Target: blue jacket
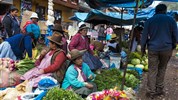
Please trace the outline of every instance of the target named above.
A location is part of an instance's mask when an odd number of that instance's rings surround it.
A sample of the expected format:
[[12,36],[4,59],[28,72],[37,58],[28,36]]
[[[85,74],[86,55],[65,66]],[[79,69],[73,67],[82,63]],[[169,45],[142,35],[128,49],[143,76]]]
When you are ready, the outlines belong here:
[[[21,34],[16,34],[18,35],[15,35],[5,40],[6,41],[10,43],[8,44],[10,44],[12,49],[14,53],[17,58],[18,59],[22,59],[23,58],[23,54],[25,50],[27,52],[29,57],[32,57],[32,40],[30,36]],[[20,45],[20,41],[22,40],[21,47]],[[23,41],[22,39],[23,37]]]
[[[77,76],[78,78],[78,72],[77,71],[74,67],[74,65],[70,65],[72,66],[69,66],[68,70],[67,70],[62,84],[62,88],[65,89],[66,89],[70,86],[78,88],[84,87],[85,86],[84,82],[82,82],[78,81]],[[86,63],[83,63],[82,66],[83,73],[85,74],[87,78],[88,78],[91,74],[94,78],[95,76],[92,72],[89,67]],[[92,81],[89,79],[87,79],[87,81]]]
[[148,50],[156,51],[160,51],[171,50],[176,42],[178,42],[178,32],[176,22],[172,17],[165,14],[156,14],[151,18],[147,20],[144,26],[144,28],[141,40],[141,44],[142,50],[145,49],[145,48],[147,44]]
[[28,33],[32,32],[34,35],[36,40],[37,39],[38,39],[40,35],[40,27],[36,24],[29,24],[28,26],[27,24],[26,31]]

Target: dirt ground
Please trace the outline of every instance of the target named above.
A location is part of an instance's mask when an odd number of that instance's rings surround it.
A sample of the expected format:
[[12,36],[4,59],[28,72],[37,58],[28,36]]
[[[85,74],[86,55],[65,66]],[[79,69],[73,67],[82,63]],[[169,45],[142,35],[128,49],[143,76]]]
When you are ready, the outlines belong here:
[[[175,52],[174,52],[172,57],[169,62],[168,65],[165,77],[165,86],[164,90],[166,94],[165,96],[164,96],[157,97],[151,100],[178,100],[178,57],[175,57]],[[138,90],[137,96],[137,100],[148,100],[150,99],[146,98],[145,93],[146,93],[146,89],[147,85],[146,87],[147,79],[147,73],[144,73],[143,75],[143,79],[141,84],[140,85],[139,92]]]

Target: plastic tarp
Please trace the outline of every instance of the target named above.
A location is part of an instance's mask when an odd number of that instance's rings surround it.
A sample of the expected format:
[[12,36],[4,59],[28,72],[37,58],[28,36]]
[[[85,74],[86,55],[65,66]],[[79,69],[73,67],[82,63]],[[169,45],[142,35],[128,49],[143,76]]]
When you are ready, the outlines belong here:
[[[91,8],[100,9],[108,7],[119,7],[128,8],[132,8],[136,7],[136,0],[85,0]],[[139,1],[138,4],[139,7],[147,7],[152,4],[153,0],[137,0]]]
[[[125,14],[124,12],[122,20],[121,18],[121,13],[111,12],[105,13],[97,10],[93,10],[91,11],[90,11],[88,15],[84,21],[89,23],[96,24],[94,25],[99,24],[107,24],[122,25],[132,25],[134,17],[134,15],[129,14]],[[137,22],[141,21],[142,20],[146,19],[146,17],[144,16],[137,16],[136,21]]]
[[162,1],[173,2],[178,2],[178,0],[153,0],[156,1]]
[[77,12],[73,15],[75,16],[73,16],[68,19],[75,21],[84,21],[86,18],[88,14],[89,13],[83,13]]

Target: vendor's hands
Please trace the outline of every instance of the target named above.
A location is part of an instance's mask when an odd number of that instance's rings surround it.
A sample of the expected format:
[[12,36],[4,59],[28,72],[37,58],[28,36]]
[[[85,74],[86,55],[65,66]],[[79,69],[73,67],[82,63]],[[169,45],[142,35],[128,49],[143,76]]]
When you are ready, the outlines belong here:
[[42,50],[41,52],[41,56],[45,56],[47,54],[47,50]]
[[38,75],[44,74],[44,70],[42,69],[41,69],[38,71]]
[[94,88],[93,87],[93,85],[89,83],[85,83],[87,84],[85,86],[90,89]]
[[93,78],[92,74],[87,78],[91,80],[93,79]]

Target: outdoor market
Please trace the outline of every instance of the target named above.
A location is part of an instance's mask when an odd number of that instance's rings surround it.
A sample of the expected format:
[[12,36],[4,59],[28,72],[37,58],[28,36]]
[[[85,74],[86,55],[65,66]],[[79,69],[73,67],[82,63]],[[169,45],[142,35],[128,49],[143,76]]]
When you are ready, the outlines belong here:
[[178,0],[0,0],[0,100],[177,100],[178,96],[178,23]]

